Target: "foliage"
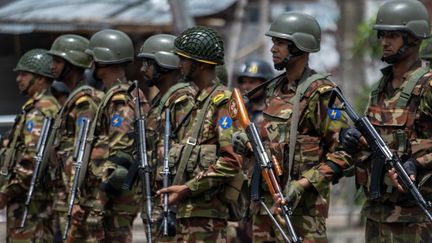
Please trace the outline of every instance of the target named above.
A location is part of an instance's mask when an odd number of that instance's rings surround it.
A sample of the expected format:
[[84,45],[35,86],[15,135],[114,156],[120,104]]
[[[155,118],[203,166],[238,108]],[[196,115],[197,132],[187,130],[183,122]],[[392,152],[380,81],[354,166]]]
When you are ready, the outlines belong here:
[[375,16],[358,25],[356,37],[354,41],[353,50],[353,54],[360,57],[369,56],[373,59],[378,59],[382,56],[382,51],[380,47],[376,32],[372,27],[375,22]]

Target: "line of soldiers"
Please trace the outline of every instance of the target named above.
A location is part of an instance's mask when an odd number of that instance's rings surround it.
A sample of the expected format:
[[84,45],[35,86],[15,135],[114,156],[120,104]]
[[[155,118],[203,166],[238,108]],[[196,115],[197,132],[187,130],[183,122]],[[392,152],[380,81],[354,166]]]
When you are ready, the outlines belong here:
[[[273,43],[271,50],[274,68],[285,73],[273,78],[273,68],[259,60],[248,60],[240,69],[239,84],[248,101],[245,107],[255,125],[267,155],[278,172],[275,178],[282,191],[277,193],[262,181],[261,169],[256,151],[237,118],[233,117],[232,93],[217,76],[217,66],[224,65],[224,42],[215,30],[203,26],[189,28],[178,36],[159,34],[149,37],[140,48],[137,58],[142,61],[141,73],[148,86],[154,86],[160,91],[149,104],[143,94],[126,76],[126,65],[134,60],[134,48],[131,40],[124,32],[108,29],[99,31],[88,40],[81,36],[69,34],[58,37],[49,50],[35,49],[24,54],[14,70],[18,72],[17,81],[20,92],[28,98],[16,120],[5,147],[0,152],[0,209],[7,207],[7,242],[73,242],[131,242],[133,222],[139,212],[149,229],[147,241],[168,242],[283,242],[286,222],[278,214],[285,205],[289,205],[293,229],[303,242],[327,242],[326,227],[331,187],[354,168],[357,185],[368,197],[361,213],[366,217],[366,242],[430,242],[432,237],[429,230],[432,225],[404,187],[399,183],[397,171],[390,169],[379,175],[381,197],[370,197],[373,168],[383,160],[363,142],[362,132],[351,126],[342,110],[329,107],[332,91],[336,86],[327,75],[318,73],[308,66],[309,54],[320,51],[321,29],[315,18],[302,12],[286,12],[277,17],[266,33]],[[382,70],[383,76],[372,91],[366,115],[393,152],[402,158],[404,168],[427,200],[432,199],[430,168],[432,142],[432,71],[420,62],[419,51],[421,41],[430,37],[430,17],[421,2],[412,0],[391,0],[380,7],[375,25],[383,52],[382,60],[390,65]],[[55,118],[46,143],[45,156],[35,160],[45,117]],[[37,185],[30,205],[24,204],[33,180],[32,175],[39,172]],[[248,194],[248,184],[254,185],[253,194],[259,191],[260,197],[251,201]],[[150,184],[130,178],[136,174],[140,177],[150,175]],[[136,133],[146,134],[144,150],[137,138]],[[143,151],[149,167],[137,164]],[[139,130],[136,121],[144,117],[145,131]],[[228,236],[233,229],[242,229],[238,236]],[[22,226],[22,218],[27,205],[29,212]],[[164,180],[168,174],[171,182],[167,187]],[[132,181],[130,188],[125,188],[126,181]],[[166,119],[171,130],[166,132]]]

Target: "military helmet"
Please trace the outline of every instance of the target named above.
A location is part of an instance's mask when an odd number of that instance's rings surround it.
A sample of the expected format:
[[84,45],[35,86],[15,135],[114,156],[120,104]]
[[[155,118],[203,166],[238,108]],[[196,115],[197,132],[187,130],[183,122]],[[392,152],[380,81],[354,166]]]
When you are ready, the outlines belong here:
[[270,29],[264,34],[267,36],[284,39],[288,40],[293,42],[297,48],[305,52],[318,52],[320,49],[321,29],[317,21],[314,17],[304,13],[298,12],[285,12],[277,17],[275,21],[270,25]]
[[94,62],[101,64],[118,64],[123,63],[132,62],[134,58],[134,49],[132,41],[126,33],[116,30],[110,29],[106,29],[95,33],[90,39],[89,48],[85,52],[89,54],[93,57]]
[[54,78],[51,72],[52,57],[47,54],[47,50],[43,49],[32,49],[24,54],[19,60],[13,71],[24,71],[29,72],[50,78]]
[[373,26],[373,29],[377,30],[392,31],[405,31],[420,39],[425,39],[430,37],[430,22],[428,13],[424,5],[420,1],[414,0],[396,0],[392,1],[387,1],[380,7],[377,15],[376,22]]
[[85,68],[90,68],[92,60],[91,56],[84,52],[89,47],[89,40],[81,36],[72,34],[67,34],[58,37],[53,43],[50,50],[49,49],[48,54],[59,57],[65,60],[71,64],[78,67]]
[[189,58],[201,62],[214,65],[220,65],[224,64],[224,48],[222,39],[215,30],[208,27],[197,26],[188,29],[181,33],[180,36],[175,39],[175,53],[181,56]]
[[148,58],[154,60],[160,66],[164,68],[171,69],[177,69],[179,64],[179,57],[173,53],[175,36],[167,34],[158,34],[150,37],[143,43],[137,56],[139,58]]
[[273,74],[273,70],[272,66],[265,61],[261,59],[259,59],[253,58],[255,59],[250,59],[244,62],[240,67],[240,69],[237,75],[240,80],[243,77],[259,78],[265,80],[272,78]]

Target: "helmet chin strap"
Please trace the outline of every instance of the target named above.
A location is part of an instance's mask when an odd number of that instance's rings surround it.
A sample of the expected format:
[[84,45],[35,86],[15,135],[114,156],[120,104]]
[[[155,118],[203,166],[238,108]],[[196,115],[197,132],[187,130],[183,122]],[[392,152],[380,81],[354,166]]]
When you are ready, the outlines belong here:
[[303,54],[304,52],[296,48],[291,48],[295,45],[293,44],[289,44],[288,47],[289,53],[287,57],[285,57],[281,63],[278,63],[274,64],[274,67],[275,69],[280,71],[285,69],[291,59],[297,56],[299,56]]
[[20,92],[21,95],[26,96],[28,95],[28,92],[32,85],[33,86],[35,83],[35,79],[36,79],[34,75],[33,74],[33,78],[29,81],[29,83],[25,89]]
[[192,61],[191,66],[189,73],[188,73],[185,75],[183,75],[183,82],[189,82],[193,81],[192,78],[192,73],[196,71],[198,67],[198,63],[197,65],[196,61]]
[[405,43],[400,47],[396,54],[391,55],[386,57],[381,57],[381,61],[383,61],[389,64],[393,64],[399,61],[402,56],[407,50],[409,48],[415,46],[415,44],[413,43],[407,43],[408,41],[407,35],[404,35],[403,38],[403,43]]
[[71,69],[69,62],[65,61],[64,64],[64,66],[60,75],[57,80],[60,81],[64,81],[65,77],[70,73]]

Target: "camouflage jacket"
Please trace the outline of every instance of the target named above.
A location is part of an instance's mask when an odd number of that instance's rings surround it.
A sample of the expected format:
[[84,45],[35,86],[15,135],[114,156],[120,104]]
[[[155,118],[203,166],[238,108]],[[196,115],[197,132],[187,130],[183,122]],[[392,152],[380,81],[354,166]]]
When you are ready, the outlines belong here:
[[[349,167],[351,159],[338,143],[338,136],[340,129],[348,126],[346,118],[339,111],[329,110],[327,106],[330,95],[330,90],[337,85],[327,79],[319,79],[310,84],[300,101],[298,132],[292,170],[288,168],[289,136],[293,110],[293,99],[299,86],[316,72],[306,68],[301,79],[294,82],[288,82],[285,75],[268,86],[266,94],[266,108],[263,112],[264,120],[260,129],[261,137],[266,147],[277,160],[282,162],[284,173],[281,187],[286,194],[288,187],[287,174],[289,170],[292,180],[298,180],[304,177],[312,184],[311,188],[306,189],[298,206],[292,214],[297,215],[328,217],[328,204],[330,197],[330,184],[337,181],[341,175],[341,171]],[[265,201],[269,205],[273,205],[272,199],[268,196]],[[339,175],[335,175],[334,166],[338,169]]]
[[[44,90],[37,93],[24,104],[22,108],[22,113],[18,115],[17,119],[19,120],[14,129],[20,128],[20,132],[15,130],[11,131],[11,136],[18,136],[14,152],[15,154],[15,161],[12,161],[11,167],[12,171],[8,181],[0,188],[0,192],[9,195],[10,200],[23,203],[29,188],[35,164],[36,148],[42,128],[44,117],[54,117],[60,108],[54,96],[51,95],[48,90]],[[39,190],[46,190],[39,187],[35,189],[34,198],[35,199],[43,200],[52,197],[47,193]],[[10,142],[13,138],[9,137]]]
[[[186,133],[183,140],[178,144],[174,144],[170,150],[170,154],[169,162],[174,176],[177,172],[177,167],[181,157],[181,154],[187,142],[194,143],[189,138],[192,134],[194,127],[199,126],[203,127],[197,139],[196,144],[187,162],[187,166],[183,175],[187,186],[191,191],[191,196],[178,203],[177,218],[201,217],[226,219],[228,216],[228,208],[226,203],[222,202],[219,196],[223,190],[226,183],[238,173],[240,169],[240,163],[239,158],[233,151],[231,143],[232,134],[238,127],[231,119],[228,112],[228,100],[231,94],[224,86],[213,85],[200,91],[195,99],[195,106],[190,116],[191,121],[186,128]],[[202,109],[207,99],[211,99],[210,104],[206,111],[203,124],[197,124],[197,115]]]
[[[415,86],[406,105],[402,107],[398,103],[402,98],[402,92],[416,72],[421,71],[420,64],[404,74],[402,84],[396,89],[391,85],[392,75],[392,66],[382,69],[383,76],[379,82],[374,95],[372,93],[366,114],[368,118],[377,130],[391,150],[399,155],[403,160],[412,157],[421,161],[421,167],[418,171],[417,184],[422,195],[428,200],[432,200],[432,183],[430,179],[432,175],[431,167],[432,161],[432,126],[431,122],[432,116],[432,72],[427,68],[424,75],[419,78],[413,78]],[[380,222],[419,222],[427,220],[409,193],[402,193],[394,188],[386,172],[382,181],[384,188],[381,198],[374,200],[367,200],[363,209],[363,214],[367,217]],[[370,177],[373,165],[379,162],[370,151],[362,151],[359,155],[360,160],[356,164],[356,183],[363,188],[368,197],[370,189]]]
[[[89,169],[92,174],[92,180],[87,180],[86,187],[90,194],[97,192],[101,185],[100,183],[107,183],[114,172],[121,166],[127,168],[135,161],[134,154],[136,149],[135,140],[135,130],[134,126],[135,118],[133,98],[133,92],[129,92],[130,84],[124,80],[118,80],[106,93],[98,107],[96,125],[94,133],[95,139],[91,154],[91,159],[89,165]],[[107,195],[107,193],[99,193],[97,198],[99,206],[107,206],[107,202],[110,201],[109,205],[111,210],[134,214],[139,208],[138,200],[133,192],[119,192],[119,195]],[[141,102],[147,104],[146,99]],[[88,195],[90,198],[97,195]],[[122,185],[115,185],[119,187]]]
[[87,85],[82,81],[75,88],[59,112],[56,119],[61,119],[60,125],[57,131],[53,136],[57,136],[54,140],[55,156],[55,163],[52,163],[52,173],[55,173],[56,194],[55,207],[57,209],[63,208],[72,185],[75,167],[74,163],[73,154],[79,134],[80,121],[84,118],[89,119],[90,122],[95,118],[97,107],[103,96],[103,92],[97,90],[92,87]]

